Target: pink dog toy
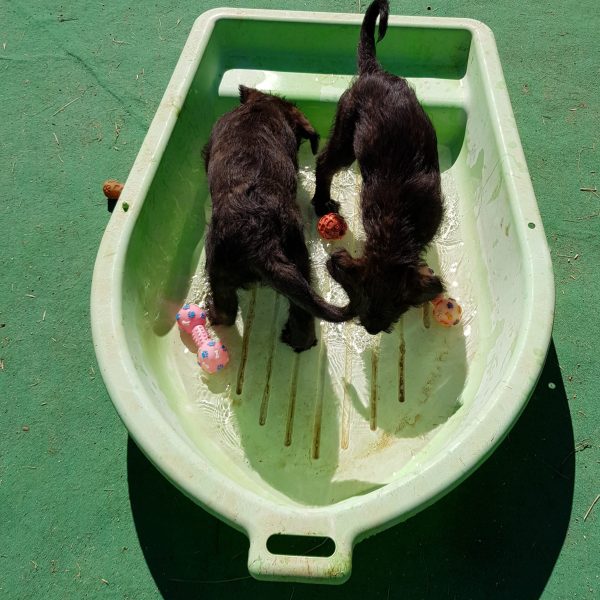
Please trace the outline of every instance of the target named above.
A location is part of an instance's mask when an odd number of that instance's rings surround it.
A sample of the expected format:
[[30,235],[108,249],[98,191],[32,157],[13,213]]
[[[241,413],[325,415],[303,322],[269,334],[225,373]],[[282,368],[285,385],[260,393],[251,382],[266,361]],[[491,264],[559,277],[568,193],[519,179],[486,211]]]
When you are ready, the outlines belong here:
[[201,368],[207,373],[212,374],[221,370],[226,366],[229,361],[229,354],[226,348],[219,339],[215,340],[210,339],[205,327],[206,323],[206,314],[205,310],[195,304],[185,304],[176,316],[176,321],[181,331],[191,334],[195,344],[198,348],[198,354],[197,361]]

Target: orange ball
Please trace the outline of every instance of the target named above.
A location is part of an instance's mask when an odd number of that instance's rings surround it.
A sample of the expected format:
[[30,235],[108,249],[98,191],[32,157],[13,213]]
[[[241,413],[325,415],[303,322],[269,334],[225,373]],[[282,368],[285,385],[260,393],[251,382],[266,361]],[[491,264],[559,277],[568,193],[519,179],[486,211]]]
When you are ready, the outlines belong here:
[[118,200],[123,189],[124,185],[116,180],[106,180],[103,185],[103,192],[106,197],[110,200]]
[[440,296],[432,301],[433,309],[433,315],[437,322],[446,327],[450,327],[458,324],[462,317],[462,308],[454,298]]
[[328,213],[320,218],[317,225],[318,234],[325,240],[339,240],[344,236],[348,228],[346,223],[342,216],[337,213]]

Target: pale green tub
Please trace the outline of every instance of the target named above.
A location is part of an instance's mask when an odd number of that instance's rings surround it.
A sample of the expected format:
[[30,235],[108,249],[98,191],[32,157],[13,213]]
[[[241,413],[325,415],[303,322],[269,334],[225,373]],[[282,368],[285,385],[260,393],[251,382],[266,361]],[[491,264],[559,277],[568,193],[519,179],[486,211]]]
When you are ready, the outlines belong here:
[[[484,461],[518,418],[536,384],[550,340],[554,300],[553,280],[548,250],[492,34],[486,26],[471,20],[392,17],[386,38],[377,48],[386,69],[410,78],[437,128],[448,214],[429,258],[465,309],[462,325],[446,331],[417,309],[406,315],[392,334],[372,337],[355,325],[320,324],[319,346],[299,356],[278,340],[288,303],[266,288],[241,293],[238,326],[217,332],[231,348],[232,361],[223,373],[205,379],[174,325],[174,315],[184,301],[203,301],[203,234],[211,210],[200,152],[217,117],[236,104],[238,82],[287,95],[296,102],[326,138],[337,100],[352,78],[361,15],[219,9],[205,13],[196,22],[108,226],[97,257],[92,290],[93,337],[102,374],[118,412],[141,449],[170,480],[203,507],[250,536],[249,573],[258,578],[340,583],[350,575],[353,544],[411,516],[452,488]],[[312,155],[302,149],[299,201],[304,209],[317,286],[325,297],[341,305],[345,296],[324,272],[327,247],[315,237],[315,221],[309,206],[314,176]],[[359,253],[361,241],[360,220],[356,214],[359,180],[353,168],[335,178],[333,192],[341,201],[353,233],[343,243]],[[331,538],[336,546],[330,557],[276,554],[285,538],[268,539],[277,534]]]

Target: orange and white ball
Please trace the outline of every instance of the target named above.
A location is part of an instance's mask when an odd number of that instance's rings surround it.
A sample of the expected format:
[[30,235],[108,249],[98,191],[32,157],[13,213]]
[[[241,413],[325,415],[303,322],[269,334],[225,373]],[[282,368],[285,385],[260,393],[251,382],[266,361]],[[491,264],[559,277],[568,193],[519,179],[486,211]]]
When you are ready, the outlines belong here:
[[462,308],[454,298],[440,296],[432,301],[432,309],[433,315],[436,321],[445,327],[450,327],[458,324],[462,317]]

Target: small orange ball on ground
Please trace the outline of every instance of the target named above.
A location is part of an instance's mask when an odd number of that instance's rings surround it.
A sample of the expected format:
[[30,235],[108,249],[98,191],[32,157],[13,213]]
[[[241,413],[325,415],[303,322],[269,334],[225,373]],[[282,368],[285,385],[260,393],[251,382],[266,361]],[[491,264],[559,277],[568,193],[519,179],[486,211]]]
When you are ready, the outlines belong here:
[[462,308],[455,299],[448,297],[438,297],[432,301],[433,307],[433,315],[437,322],[446,327],[450,327],[456,325],[460,322],[462,315]]
[[318,222],[317,227],[318,232],[321,237],[326,240],[339,240],[344,236],[348,228],[346,223],[342,216],[336,213],[327,213],[326,215],[322,216]]
[[123,189],[124,185],[116,180],[106,180],[103,185],[103,192],[106,197],[110,200],[118,200]]

